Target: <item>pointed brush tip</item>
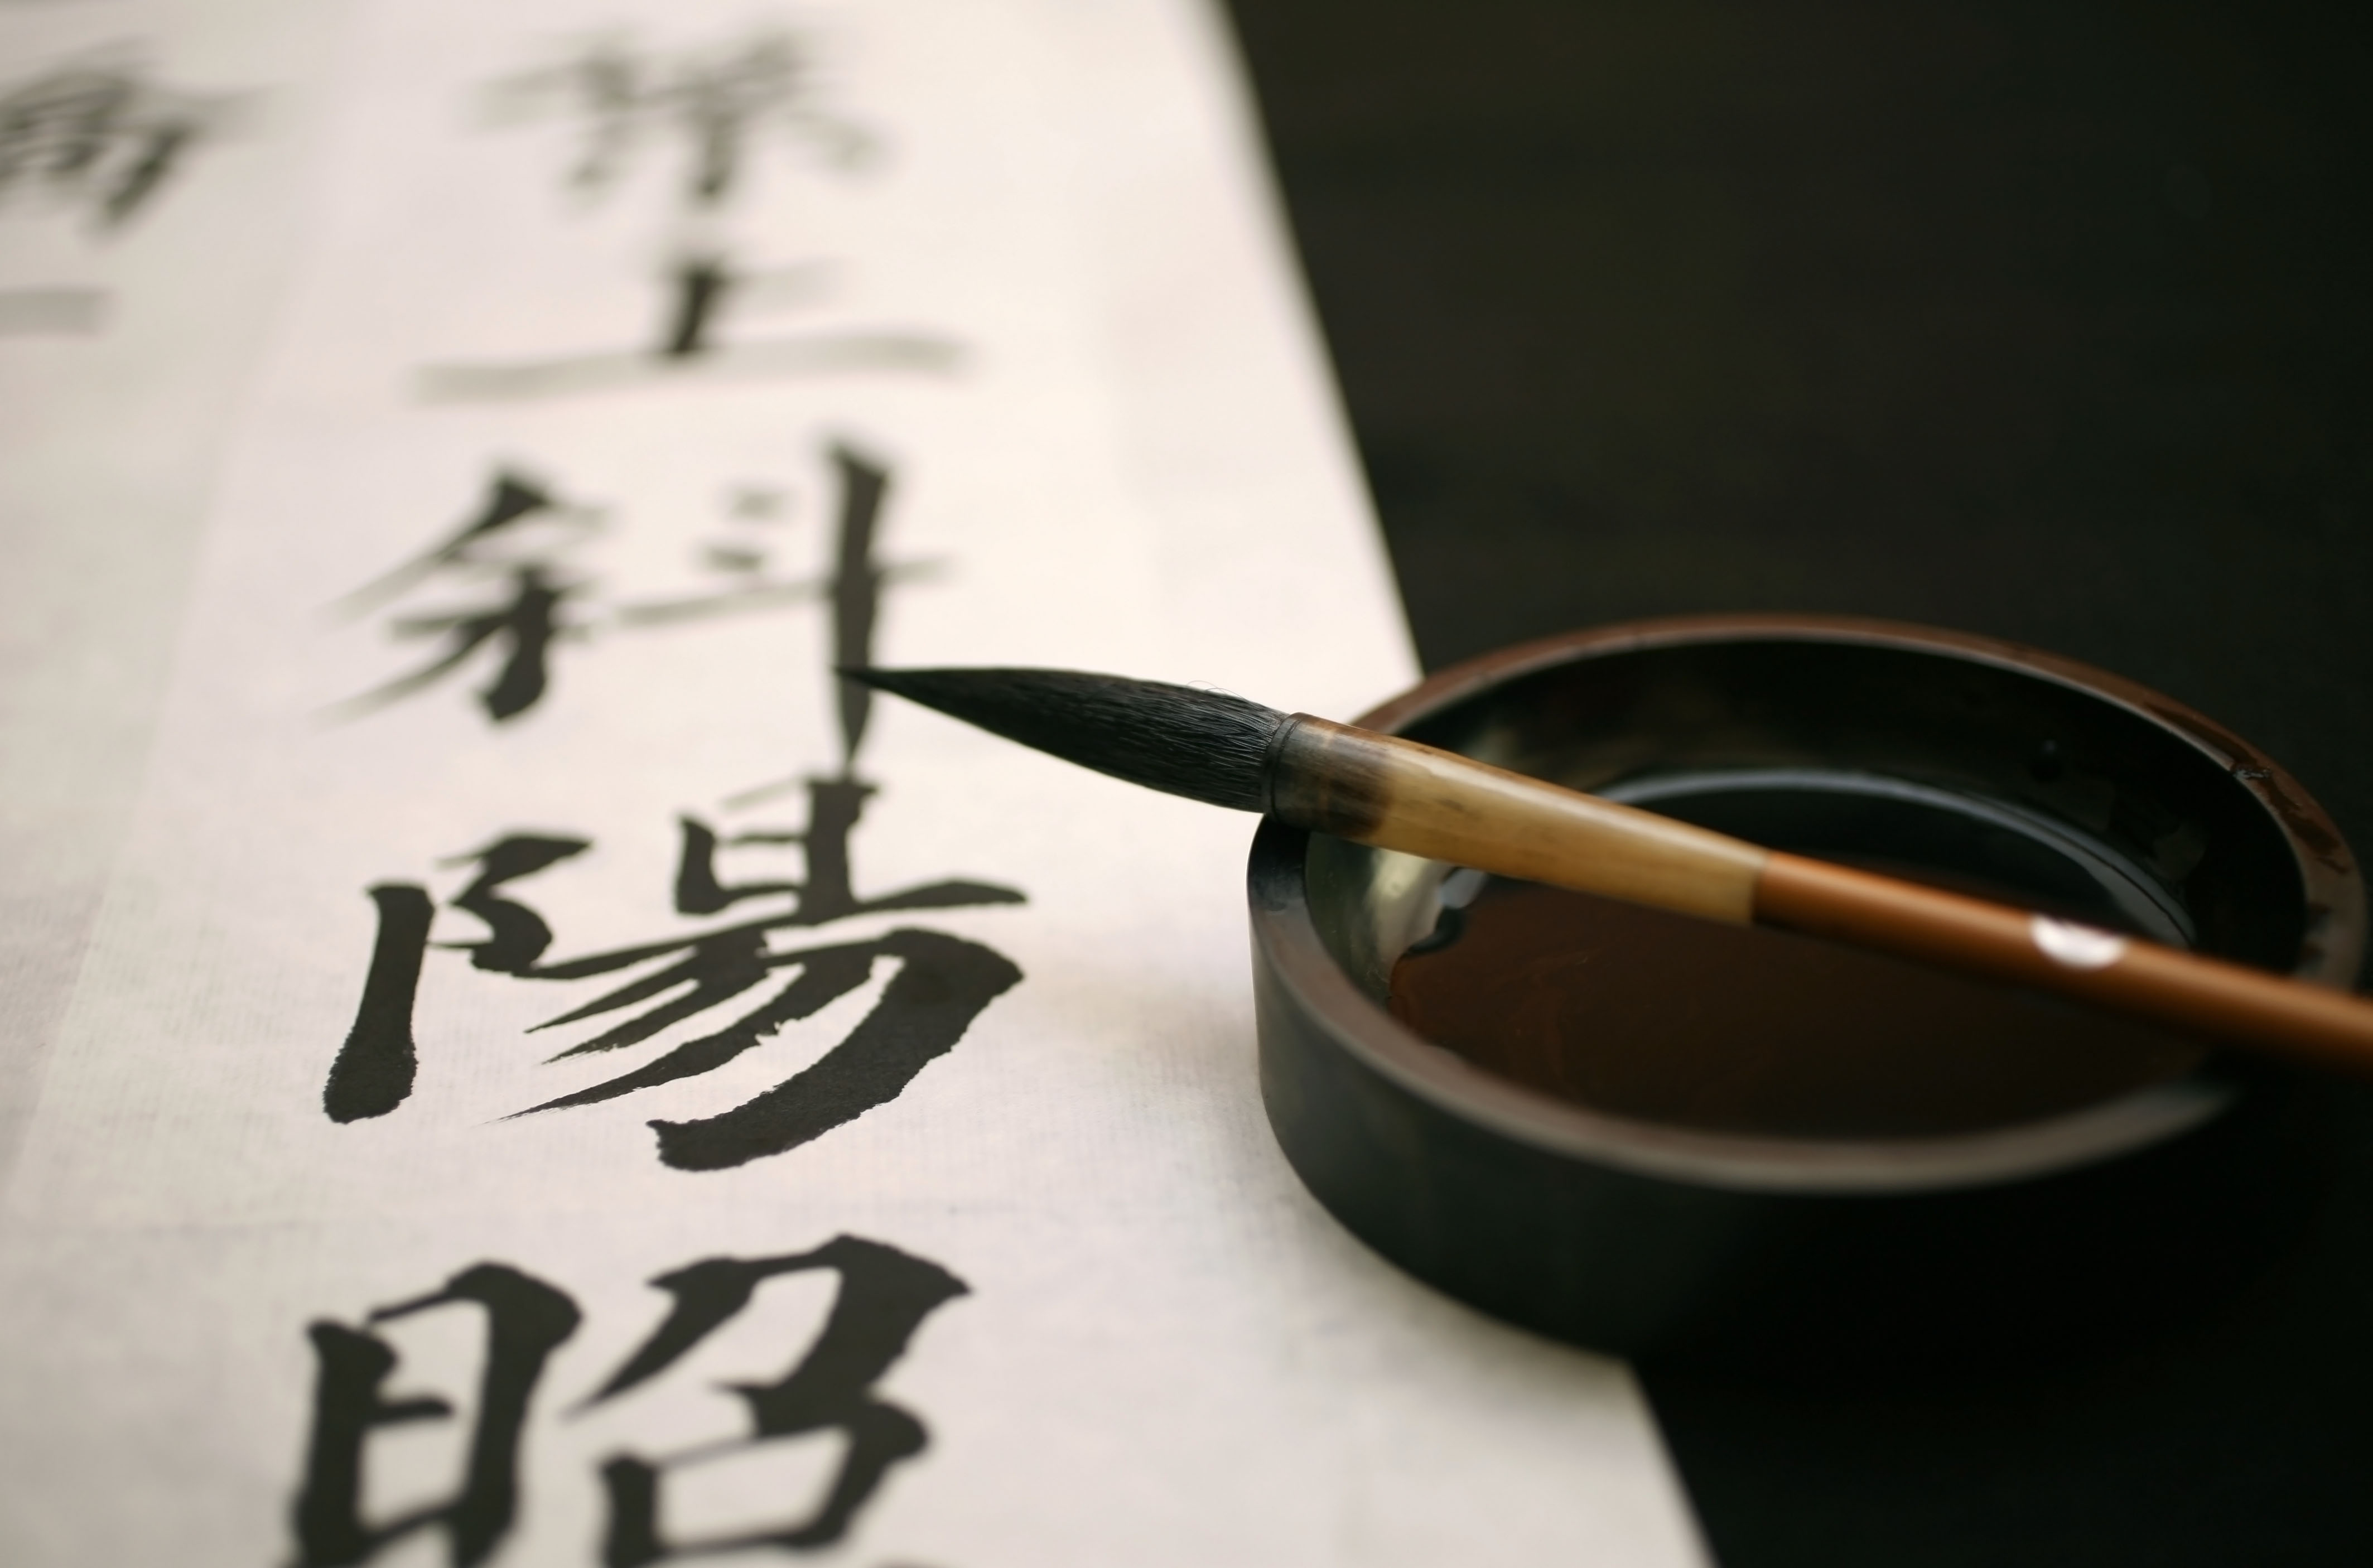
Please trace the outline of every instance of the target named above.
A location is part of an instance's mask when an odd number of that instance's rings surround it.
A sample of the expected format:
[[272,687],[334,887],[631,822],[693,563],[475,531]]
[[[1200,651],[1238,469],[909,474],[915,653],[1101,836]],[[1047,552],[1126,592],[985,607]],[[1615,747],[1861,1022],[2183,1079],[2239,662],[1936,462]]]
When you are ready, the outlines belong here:
[[836,675],[867,690],[898,696],[920,706],[946,713],[950,686],[961,693],[967,684],[952,681],[946,677],[964,675],[965,672],[892,670],[872,666],[835,665]]
[[896,670],[837,666],[839,674],[1044,752],[1140,785],[1234,809],[1263,810],[1268,798],[1265,771],[1271,743],[1288,716],[1231,694],[1086,672],[1005,667]]

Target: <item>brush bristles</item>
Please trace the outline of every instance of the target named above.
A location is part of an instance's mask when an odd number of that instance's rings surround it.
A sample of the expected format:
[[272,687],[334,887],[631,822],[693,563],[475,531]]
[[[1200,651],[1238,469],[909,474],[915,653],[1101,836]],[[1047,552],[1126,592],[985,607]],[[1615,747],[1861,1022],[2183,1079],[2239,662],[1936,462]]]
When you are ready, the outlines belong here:
[[1238,696],[1166,684],[1075,672],[1030,669],[846,670],[839,673],[1044,752],[1128,781],[1215,805],[1257,812],[1268,809],[1267,763],[1271,743],[1289,716]]

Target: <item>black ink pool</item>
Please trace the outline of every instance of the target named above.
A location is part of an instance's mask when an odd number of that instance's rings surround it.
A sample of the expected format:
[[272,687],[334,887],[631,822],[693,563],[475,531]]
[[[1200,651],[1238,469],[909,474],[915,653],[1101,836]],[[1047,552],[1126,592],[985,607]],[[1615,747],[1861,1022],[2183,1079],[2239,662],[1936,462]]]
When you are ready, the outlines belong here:
[[1391,971],[1391,1012],[1420,1036],[1526,1087],[1613,1115],[1708,1130],[1800,1137],[1906,1137],[1973,1131],[2076,1111],[2192,1070],[2204,1054],[2200,1045],[2146,1025],[2092,1012],[2073,1004],[1775,930],[1725,926],[1535,884],[1492,882],[1465,911],[1455,939],[1404,954]]

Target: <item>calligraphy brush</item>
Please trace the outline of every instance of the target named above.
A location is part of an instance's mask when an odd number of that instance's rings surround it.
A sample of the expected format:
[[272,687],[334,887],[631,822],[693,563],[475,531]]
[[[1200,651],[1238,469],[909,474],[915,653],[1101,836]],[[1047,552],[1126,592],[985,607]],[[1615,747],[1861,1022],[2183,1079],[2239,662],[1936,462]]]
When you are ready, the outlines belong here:
[[1751,844],[1400,738],[1272,708],[1224,693],[1085,673],[1028,669],[842,670],[839,673],[1092,769],[1206,803],[1273,814],[1294,825],[1444,862],[1736,924],[1768,923],[2067,996],[2177,1026],[2364,1071],[2373,1071],[2373,1001],[2115,933]]

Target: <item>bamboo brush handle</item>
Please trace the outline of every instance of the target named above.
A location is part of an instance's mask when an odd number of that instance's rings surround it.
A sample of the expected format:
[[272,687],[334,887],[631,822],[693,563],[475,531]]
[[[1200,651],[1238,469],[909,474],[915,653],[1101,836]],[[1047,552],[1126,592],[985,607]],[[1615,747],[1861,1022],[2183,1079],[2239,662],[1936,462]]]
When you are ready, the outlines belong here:
[[1774,850],[1406,741],[1296,714],[1279,741],[1270,767],[1271,810],[1290,822],[1372,846],[1736,924],[1768,922],[1957,970],[2043,989],[2160,1022],[2364,1072],[2373,1072],[2373,1001],[2211,958],[1927,887]]
[[2277,1049],[2332,1066],[2373,1072],[2373,1001],[2218,959],[1783,852],[1771,852],[1757,885],[1754,913],[1771,923],[2057,993],[2189,1030]]
[[1753,922],[1755,885],[1769,852],[1737,839],[1499,768],[1449,752],[1298,714],[1291,720],[1270,762],[1271,811],[1291,822],[1352,840],[1494,873],[1584,891],[1737,924]]

